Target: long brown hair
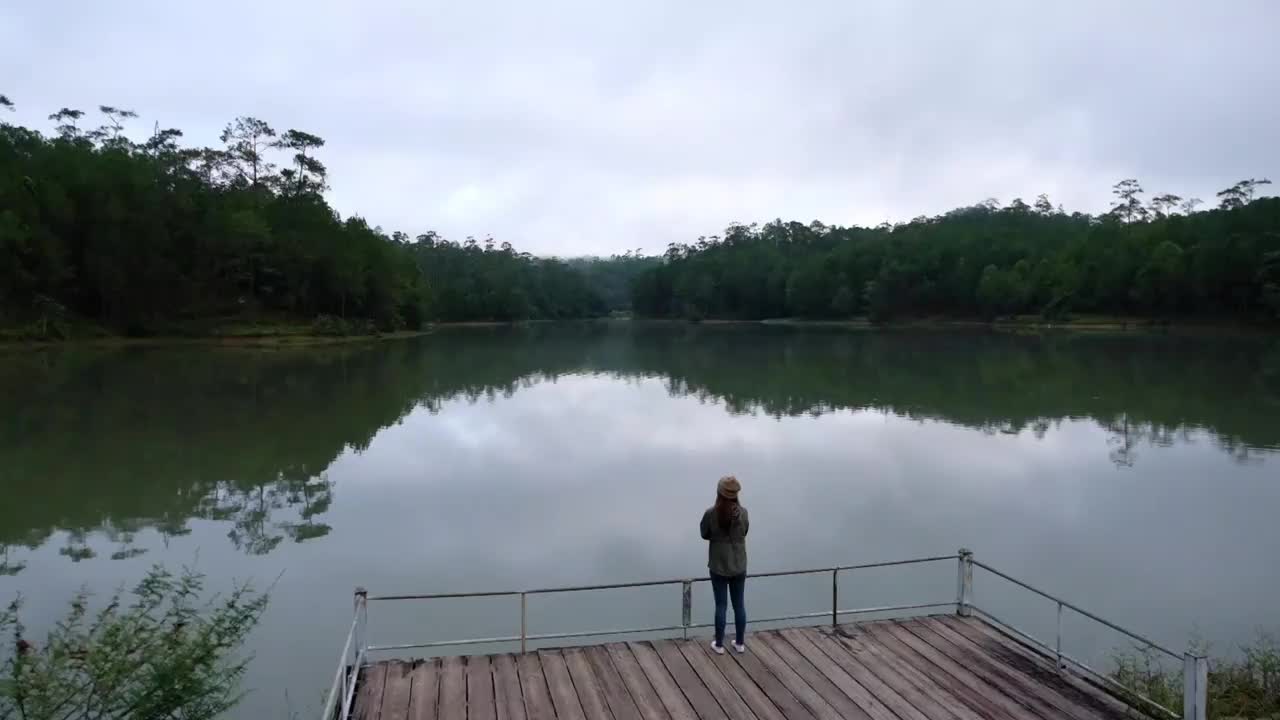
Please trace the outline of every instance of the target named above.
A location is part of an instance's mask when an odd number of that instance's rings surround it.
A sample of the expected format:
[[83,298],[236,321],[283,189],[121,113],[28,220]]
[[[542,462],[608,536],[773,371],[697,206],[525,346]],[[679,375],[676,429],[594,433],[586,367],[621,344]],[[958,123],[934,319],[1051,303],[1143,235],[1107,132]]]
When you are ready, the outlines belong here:
[[739,503],[736,499],[729,499],[717,493],[714,509],[718,526],[722,532],[728,532],[734,519],[737,515]]

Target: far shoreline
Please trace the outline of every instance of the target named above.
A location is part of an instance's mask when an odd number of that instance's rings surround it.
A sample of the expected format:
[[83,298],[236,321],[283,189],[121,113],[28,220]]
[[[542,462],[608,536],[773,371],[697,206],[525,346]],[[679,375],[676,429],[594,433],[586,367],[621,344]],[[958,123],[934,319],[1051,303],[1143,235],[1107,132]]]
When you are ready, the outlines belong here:
[[1128,316],[1091,316],[1083,315],[1073,319],[1051,321],[1035,316],[1009,317],[990,320],[971,318],[926,317],[903,318],[874,322],[864,317],[845,319],[770,318],[756,319],[711,318],[696,320],[669,318],[641,319],[646,322],[716,326],[757,325],[774,327],[829,328],[856,330],[937,329],[958,329],[962,328],[1036,332],[1055,332],[1059,331],[1096,332],[1239,331],[1253,333],[1270,333],[1280,329],[1275,323],[1247,322],[1223,318],[1205,318],[1174,320]]
[[162,335],[139,337],[110,334],[100,329],[90,335],[51,340],[35,340],[0,337],[0,351],[15,351],[56,347],[95,348],[154,347],[189,347],[287,349],[402,340],[426,336],[441,330],[514,327],[534,325],[603,322],[720,327],[745,326],[840,329],[866,331],[914,329],[982,329],[1030,333],[1067,331],[1080,333],[1240,332],[1254,334],[1276,332],[1277,325],[1222,319],[1167,320],[1131,316],[1081,316],[1071,320],[1048,321],[1038,317],[1017,317],[988,320],[968,318],[922,317],[873,322],[864,317],[844,319],[771,318],[759,319],[709,318],[700,320],[625,316],[550,320],[437,322],[424,325],[421,329],[368,334],[326,335],[302,331],[295,326],[256,326],[253,332],[199,335]]
[[420,330],[383,333],[334,336],[311,334],[290,333],[247,335],[211,335],[199,336],[165,335],[134,337],[115,335],[100,335],[52,340],[0,340],[0,350],[40,349],[60,347],[88,348],[159,347],[177,347],[186,346],[256,348],[266,349],[283,348],[296,348],[398,340],[423,336],[431,333],[432,327]]

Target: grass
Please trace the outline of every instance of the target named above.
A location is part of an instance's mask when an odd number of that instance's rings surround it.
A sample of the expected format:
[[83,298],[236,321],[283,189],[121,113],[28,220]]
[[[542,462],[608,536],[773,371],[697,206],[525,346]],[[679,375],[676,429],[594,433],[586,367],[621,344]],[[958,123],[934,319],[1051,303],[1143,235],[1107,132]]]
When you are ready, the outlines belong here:
[[[1239,653],[1230,657],[1210,658],[1208,696],[1208,717],[1213,719],[1246,718],[1280,718],[1280,643],[1274,633],[1261,631],[1252,643],[1242,646]],[[1183,706],[1183,681],[1181,668],[1163,667],[1151,649],[1144,651],[1131,651],[1115,654],[1109,677],[1135,692],[1181,714]],[[1192,650],[1208,654],[1208,648],[1202,646]]]
[[260,337],[282,337],[303,336],[312,334],[312,326],[308,324],[302,324],[282,322],[274,323],[232,323],[214,328],[208,335],[215,337],[241,337],[245,338]]

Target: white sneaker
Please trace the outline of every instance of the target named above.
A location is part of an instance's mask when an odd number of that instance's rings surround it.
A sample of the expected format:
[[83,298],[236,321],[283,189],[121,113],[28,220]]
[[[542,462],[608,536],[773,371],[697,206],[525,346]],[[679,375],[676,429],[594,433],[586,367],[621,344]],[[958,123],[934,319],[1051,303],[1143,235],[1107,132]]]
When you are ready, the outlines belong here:
[[725,648],[721,645],[717,643],[713,640],[710,644],[711,649],[717,654],[721,655],[725,654]]
[[744,654],[746,650],[745,643],[740,643],[734,642],[733,646],[735,650],[738,654]]

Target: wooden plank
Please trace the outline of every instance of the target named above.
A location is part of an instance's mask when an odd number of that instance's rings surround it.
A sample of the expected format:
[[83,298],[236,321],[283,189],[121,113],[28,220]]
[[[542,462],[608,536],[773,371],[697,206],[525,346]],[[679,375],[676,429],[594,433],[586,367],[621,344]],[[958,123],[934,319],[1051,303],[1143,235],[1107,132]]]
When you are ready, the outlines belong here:
[[870,637],[895,653],[970,707],[982,717],[1011,720],[1030,720],[1036,717],[1029,710],[1011,700],[943,656],[926,643],[897,626],[895,621],[880,623],[867,623],[860,626]]
[[438,720],[466,720],[467,705],[466,698],[466,670],[464,658],[458,656],[444,657],[442,662],[438,709]]
[[[842,628],[839,642],[854,660],[860,663],[895,689],[929,717],[950,717],[956,720],[986,720],[983,717],[900,657],[867,638],[860,632],[852,636],[849,631],[857,626]],[[944,709],[940,714],[935,710],[927,710],[926,707]],[[917,692],[921,697],[912,694]]]
[[[786,720],[815,720],[814,716],[805,706],[760,660],[752,651],[741,655],[735,653],[731,656],[733,664],[747,676],[747,681],[756,685],[780,712]],[[711,654],[710,648],[704,648],[705,652]],[[764,718],[758,709],[757,715]]]
[[927,639],[929,633],[918,628],[910,629],[905,621],[896,621],[886,628],[889,632],[953,676],[965,683],[980,688],[984,696],[989,698],[1010,712],[1020,712],[1026,717],[1057,717],[1053,710],[1025,694],[1014,691],[1002,684],[994,682],[982,673],[977,672],[964,662],[960,662],[940,649]]
[[614,720],[643,720],[640,711],[613,663],[607,649],[601,646],[591,646],[584,648],[583,652],[599,684]]
[[573,681],[568,674],[568,667],[564,666],[564,658],[559,650],[540,650],[537,657],[543,664],[543,675],[547,676],[547,687],[552,693],[552,702],[556,709],[556,716],[560,720],[586,720],[585,716],[573,685]]
[[491,662],[491,670],[493,675],[495,691],[495,713],[498,720],[526,720],[523,696],[515,659],[511,654],[493,656]]
[[[755,715],[738,692],[729,682],[722,673],[698,647],[703,644],[698,641],[677,641],[672,644],[684,658],[697,676],[716,701],[729,720],[757,720]],[[726,661],[731,665],[733,661]]]
[[[779,634],[792,650],[807,661],[820,673],[874,720],[897,720],[894,711],[889,708],[885,700],[878,698],[841,668],[813,644],[809,637],[797,629],[781,630]],[[902,720],[927,720],[922,717],[903,717]],[[899,697],[899,704],[906,705]]]
[[809,710],[817,720],[867,720],[868,716],[833,686],[806,662],[798,667],[774,651],[774,643],[787,644],[773,632],[753,633],[752,651],[762,662]]
[[1080,703],[1096,709],[1101,712],[1129,717],[1135,715],[1135,709],[1110,694],[1104,689],[1070,672],[1058,673],[1055,668],[1055,660],[1041,651],[1028,645],[980,619],[948,616],[940,619],[990,653],[1005,660],[1009,664],[1052,686],[1054,677],[1066,687],[1057,686],[1062,691]]
[[536,653],[525,653],[518,656],[517,665],[527,720],[555,720],[555,711],[544,675],[539,657]]
[[[856,657],[841,641],[839,637],[829,631],[809,629],[801,633],[851,677],[889,707],[902,720],[957,720],[944,705],[935,701],[901,678],[888,673],[888,681],[873,671]],[[874,664],[874,660],[868,659],[869,663]]]
[[538,654],[554,706],[558,720],[585,720],[585,715],[561,652],[557,650],[539,650]]
[[562,653],[586,720],[614,720],[602,691],[600,682],[596,677],[583,651],[579,648],[565,648]]
[[401,661],[389,661],[387,666],[380,720],[407,720],[409,715],[413,664]]
[[496,720],[495,688],[490,666],[491,662],[489,656],[472,656],[467,659],[467,714],[468,720]]
[[[767,694],[734,659],[737,654],[716,655],[704,642],[695,642],[689,646],[703,656],[723,674],[727,682],[740,697],[758,720],[788,720],[783,710],[774,703]],[[813,719],[794,698],[782,688],[782,693],[790,698],[790,702],[804,715],[808,716],[808,720]]]
[[1105,720],[1102,716],[1073,703],[1051,689],[1012,669],[977,648],[941,624],[935,625],[931,622],[911,620],[903,622],[903,626],[953,659],[963,664],[973,672],[1024,704],[1034,709],[1044,717],[1069,717],[1078,720]]
[[[945,713],[931,719],[906,697],[855,660],[837,640],[815,628],[786,630],[784,634],[789,641],[834,681],[845,675],[855,683],[852,689],[862,688],[871,698],[901,720],[950,720]],[[843,675],[834,675],[819,661],[829,662]],[[818,655],[812,654],[802,646],[807,643]],[[864,706],[873,715],[872,710]]]
[[701,720],[726,720],[727,715],[702,681],[684,658],[675,642],[668,640],[661,640],[651,643],[668,671]]
[[1066,713],[1084,720],[1096,720],[1125,716],[1123,712],[1118,714],[1111,708],[1101,703],[1094,703],[1090,697],[1078,692],[1064,681],[1063,676],[1049,667],[1025,662],[1018,656],[1007,657],[1000,645],[993,643],[991,648],[983,641],[976,642],[949,624],[938,618],[930,618],[924,624],[963,651],[981,657],[983,661],[1012,681],[1027,685],[1036,690],[1043,699]]
[[630,642],[626,644],[659,698],[673,720],[694,720],[698,717],[692,705],[667,669],[654,648],[646,643]]
[[439,687],[440,665],[439,661],[434,658],[417,662],[413,668],[412,675],[410,705],[410,720],[437,720],[438,691]]
[[385,683],[386,665],[382,663],[377,663],[362,670],[360,674],[360,685],[354,698],[351,716],[357,720],[378,720],[381,713],[381,702]]
[[636,704],[643,720],[684,720],[693,717],[692,708],[688,709],[679,716],[671,716],[658,693],[649,680],[631,649],[624,644],[616,643],[607,646],[610,658]]

